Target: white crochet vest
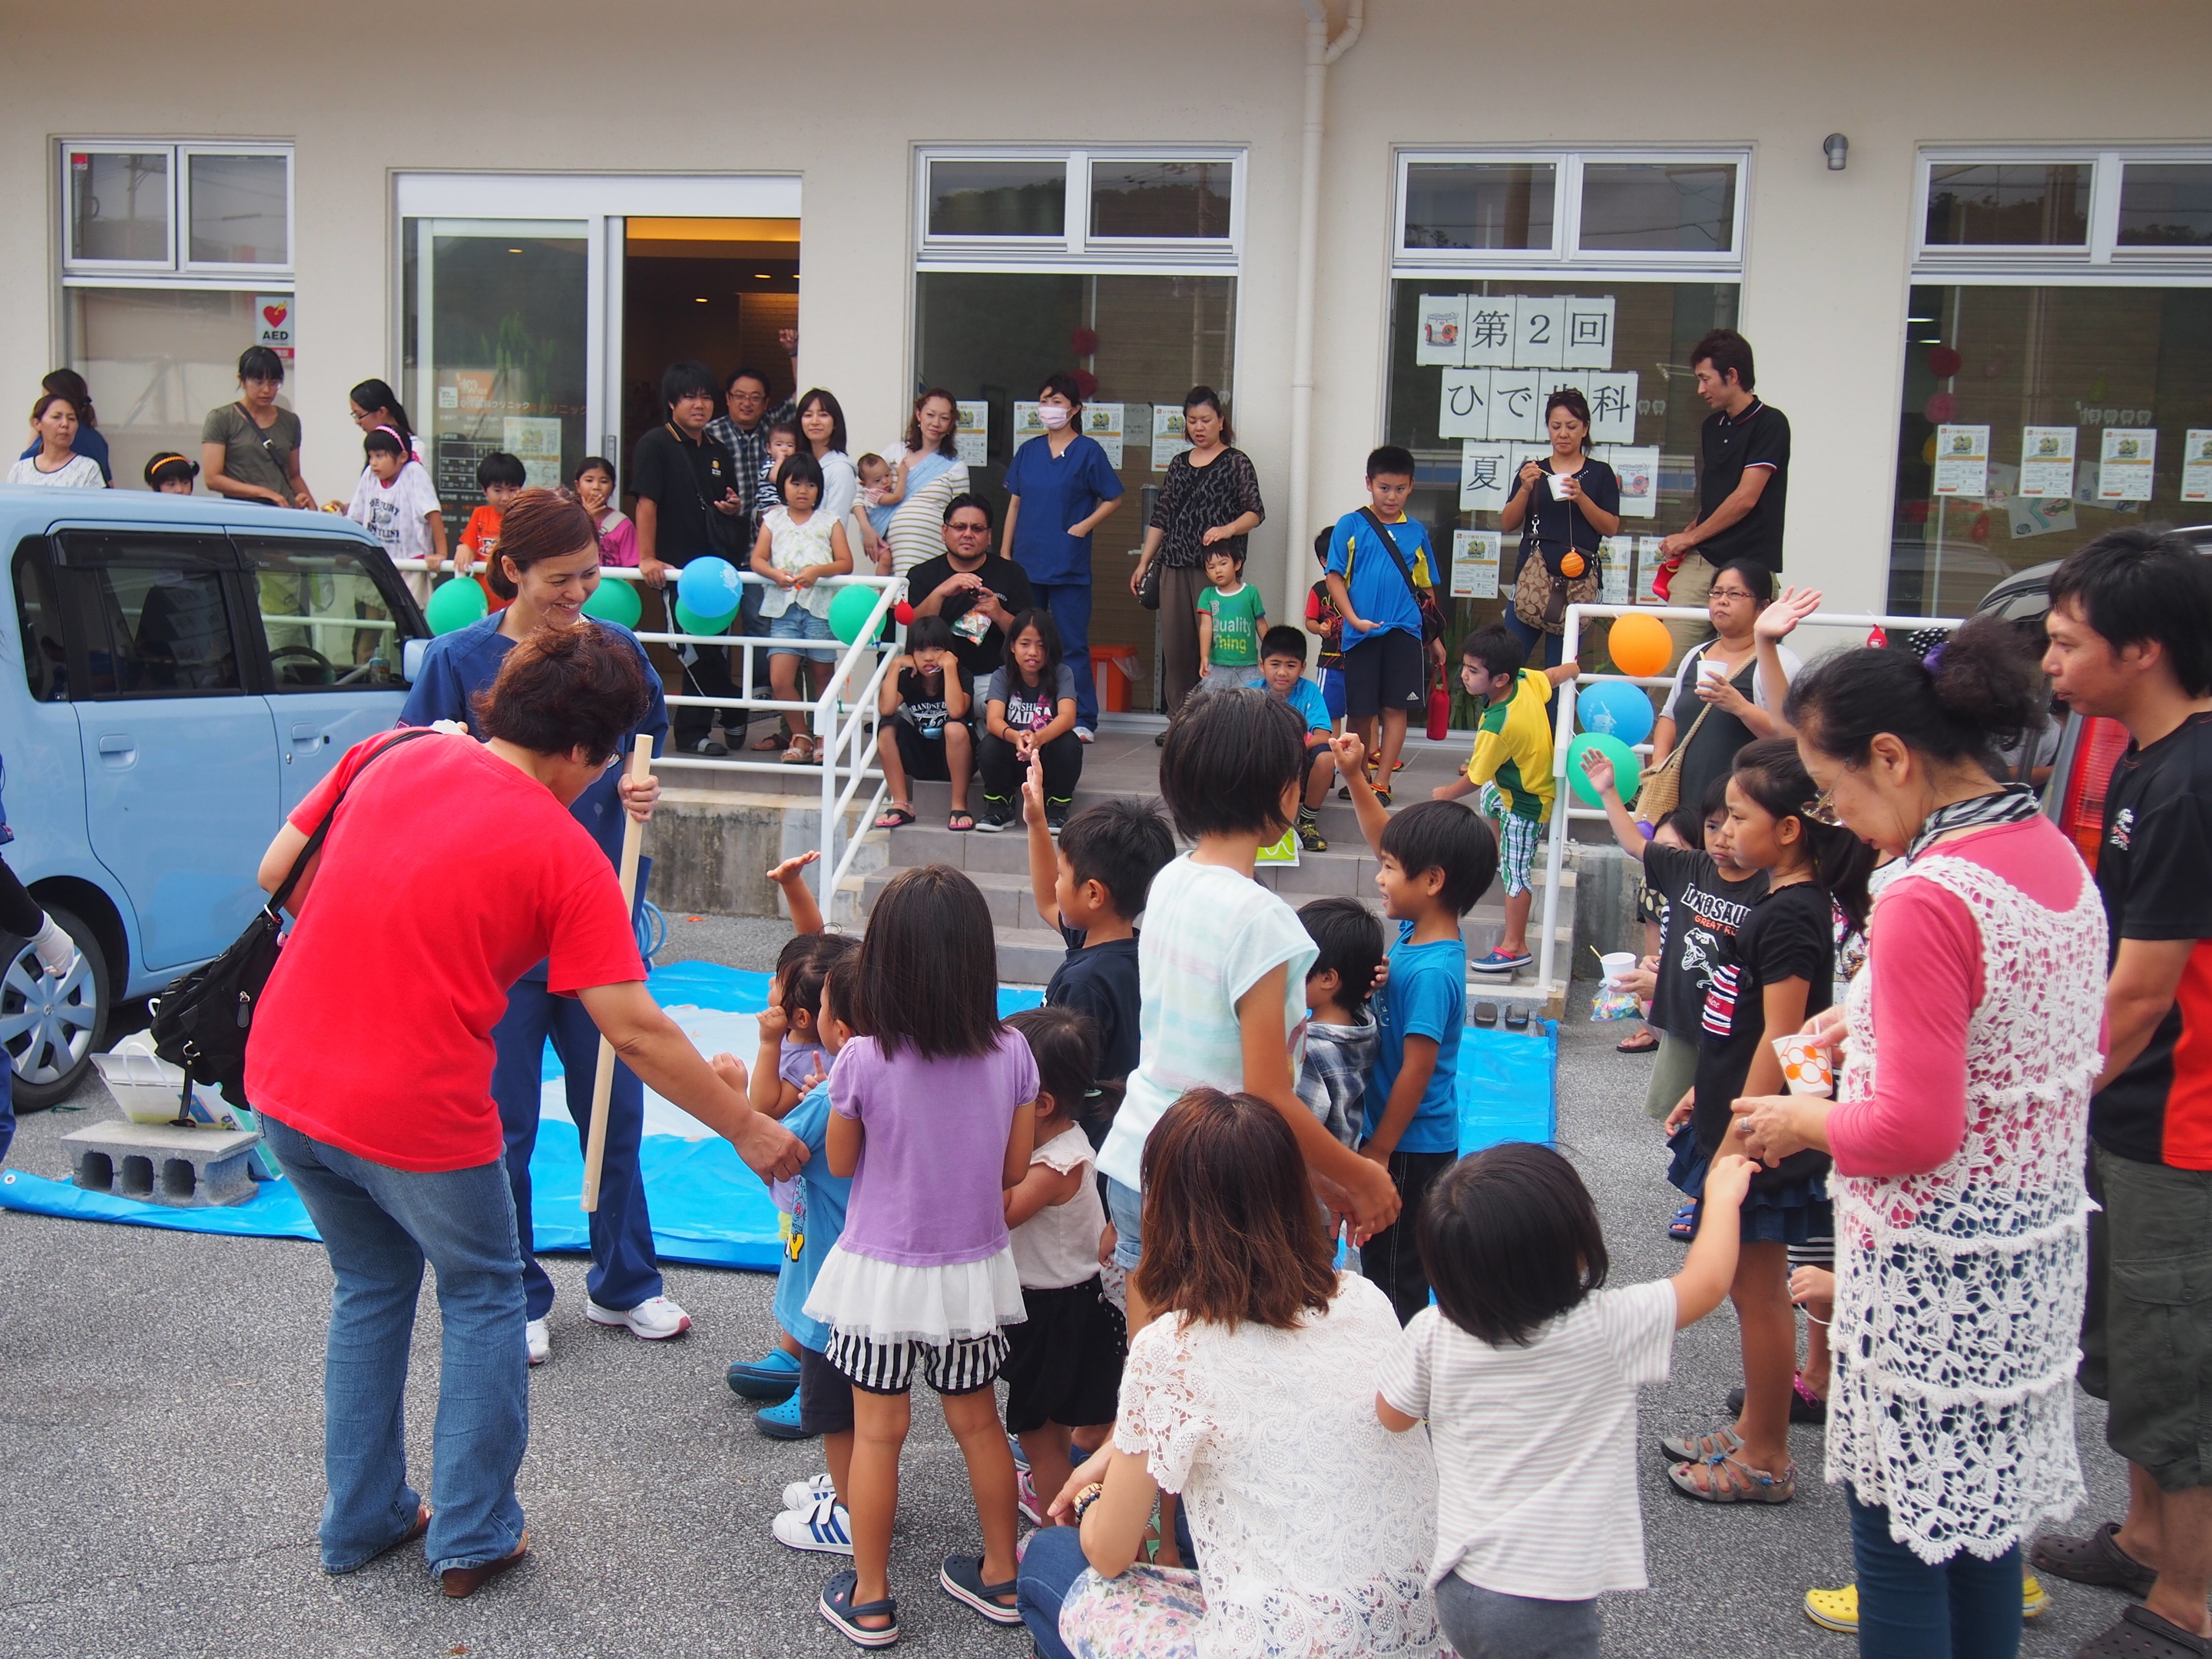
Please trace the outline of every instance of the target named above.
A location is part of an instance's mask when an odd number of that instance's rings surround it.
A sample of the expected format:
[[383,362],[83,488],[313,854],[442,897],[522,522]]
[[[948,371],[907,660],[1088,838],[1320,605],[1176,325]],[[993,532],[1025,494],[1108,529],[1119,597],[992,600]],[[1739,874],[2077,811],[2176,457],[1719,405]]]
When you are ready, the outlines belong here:
[[[2085,869],[2072,910],[2050,911],[1979,864],[1936,848],[1913,864],[1911,878],[1932,882],[1964,902],[1979,929],[1984,994],[1966,1031],[1966,1131],[1960,1152],[1932,1173],[1893,1178],[1831,1177],[1836,1212],[1838,1289],[1832,1334],[1835,1364],[1827,1435],[1829,1483],[1850,1482],[1862,1504],[1887,1506],[1893,1537],[1932,1565],[1963,1549],[1988,1560],[2075,1508],[2085,1495],[2075,1450],[2071,1389],[2087,1277],[2085,1164],[2089,1097],[2099,1070],[2107,927],[2098,892]],[[1870,1098],[1877,1065],[1869,966],[1850,985],[1842,1100]]]

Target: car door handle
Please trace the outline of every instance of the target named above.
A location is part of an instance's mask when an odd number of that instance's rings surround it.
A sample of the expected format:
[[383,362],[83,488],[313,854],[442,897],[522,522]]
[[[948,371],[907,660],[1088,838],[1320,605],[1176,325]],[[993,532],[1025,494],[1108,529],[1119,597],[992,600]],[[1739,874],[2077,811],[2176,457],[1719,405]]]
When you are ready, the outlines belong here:
[[292,725],[289,734],[295,744],[318,747],[325,739],[325,734],[320,727],[312,723],[301,722]]
[[127,757],[135,753],[135,741],[129,734],[103,734],[98,740],[98,752],[104,756]]

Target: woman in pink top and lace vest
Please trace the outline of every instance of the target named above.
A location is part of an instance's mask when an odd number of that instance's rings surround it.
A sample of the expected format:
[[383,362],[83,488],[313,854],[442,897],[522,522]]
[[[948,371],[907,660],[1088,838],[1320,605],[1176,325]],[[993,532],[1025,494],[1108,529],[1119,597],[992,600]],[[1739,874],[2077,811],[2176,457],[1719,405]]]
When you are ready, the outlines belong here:
[[2048,696],[2031,649],[1994,617],[1966,626],[1924,665],[1903,651],[1856,649],[1820,663],[1793,685],[1788,711],[1825,812],[1908,865],[1881,892],[1869,930],[1870,956],[1840,1015],[1822,1016],[1820,1034],[1843,1051],[1839,1100],[1800,1096],[1739,1100],[1734,1106],[1747,1152],[1770,1160],[1808,1146],[1832,1152],[1838,1238],[1828,1480],[1847,1486],[1856,1566],[1862,1652],[2008,1656],[2017,1651],[2022,1606],[2021,1546],[2044,1522],[2068,1515],[2084,1495],[2073,1429],[2071,1387],[2086,1282],[2087,1109],[2102,1048],[2105,921],[2096,889],[2078,855],[2026,789],[1998,783],[1990,750],[2042,719]]

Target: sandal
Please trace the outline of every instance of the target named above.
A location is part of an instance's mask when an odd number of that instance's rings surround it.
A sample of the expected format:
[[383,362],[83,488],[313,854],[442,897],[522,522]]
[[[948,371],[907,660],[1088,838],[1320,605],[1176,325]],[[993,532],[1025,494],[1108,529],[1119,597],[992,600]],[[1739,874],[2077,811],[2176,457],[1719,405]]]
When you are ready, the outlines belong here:
[[1698,1201],[1693,1200],[1682,1204],[1668,1224],[1668,1237],[1680,1242],[1688,1242],[1695,1237],[1698,1216]]
[[2075,1650],[2075,1659],[2204,1659],[2212,1654],[2212,1638],[2190,1632],[2141,1605],[2131,1605],[2123,1610],[2118,1621]]
[[1018,1606],[1012,1602],[1018,1589],[1018,1580],[1011,1579],[996,1584],[986,1583],[982,1577],[982,1557],[955,1554],[945,1557],[940,1571],[940,1585],[948,1595],[972,1609],[989,1622],[1003,1626],[1018,1626],[1023,1622]]
[[773,752],[785,746],[788,739],[788,727],[780,720],[775,728],[751,743],[750,749],[758,752]]
[[[1778,1475],[1754,1468],[1724,1453],[1710,1456],[1699,1462],[1687,1462],[1675,1464],[1668,1470],[1668,1478],[1677,1490],[1695,1501],[1722,1504],[1780,1504],[1794,1500],[1797,1472],[1793,1463]],[[1703,1484],[1696,1478],[1696,1470],[1702,1466],[1707,1472]]]
[[971,813],[963,809],[954,809],[949,814],[946,827],[950,832],[965,832],[973,830],[975,827],[975,820]]
[[894,803],[873,821],[873,828],[891,831],[916,822],[916,816],[908,805]]
[[1647,1029],[1616,1044],[1616,1051],[1625,1054],[1641,1054],[1656,1053],[1659,1046],[1657,1036]]
[[[855,1603],[852,1599],[857,1589],[857,1572],[848,1569],[833,1575],[825,1586],[817,1605],[823,1618],[855,1645],[866,1648],[886,1647],[896,1642],[900,1633],[896,1620],[896,1599],[889,1597],[867,1603]],[[869,1627],[858,1623],[861,1618],[884,1616],[888,1622],[882,1627]]]
[[815,755],[811,738],[806,733],[793,734],[789,744],[781,754],[781,762],[786,764],[809,764],[813,763]]
[[1716,1456],[1730,1455],[1741,1449],[1743,1441],[1730,1427],[1723,1427],[1708,1433],[1689,1437],[1662,1437],[1659,1443],[1662,1451],[1670,1461],[1702,1462]]
[[2118,1525],[2107,1522],[2086,1536],[2045,1534],[2039,1537],[2028,1553],[2031,1563],[2037,1570],[2078,1583],[2118,1589],[2136,1598],[2147,1597],[2156,1582],[2156,1571],[2130,1555],[2117,1544]]

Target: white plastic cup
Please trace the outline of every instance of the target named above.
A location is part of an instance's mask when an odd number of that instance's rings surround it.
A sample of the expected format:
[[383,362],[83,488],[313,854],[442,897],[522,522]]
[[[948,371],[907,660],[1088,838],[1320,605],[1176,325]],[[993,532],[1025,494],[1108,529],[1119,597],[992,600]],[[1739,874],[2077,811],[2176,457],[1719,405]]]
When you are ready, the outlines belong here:
[[1567,499],[1566,482],[1572,475],[1553,471],[1548,474],[1551,495],[1555,501],[1563,501]]
[[1808,1036],[1800,1034],[1775,1039],[1773,1045],[1781,1060],[1787,1093],[1827,1097],[1833,1093],[1832,1073],[1826,1051]]
[[1600,959],[1606,982],[1610,987],[1616,989],[1621,988],[1621,982],[1627,975],[1634,971],[1638,958],[1632,951],[1601,954]]
[[1707,658],[1701,658],[1698,665],[1698,676],[1701,681],[1710,686],[1717,686],[1729,677],[1729,668],[1723,664],[1713,661]]

